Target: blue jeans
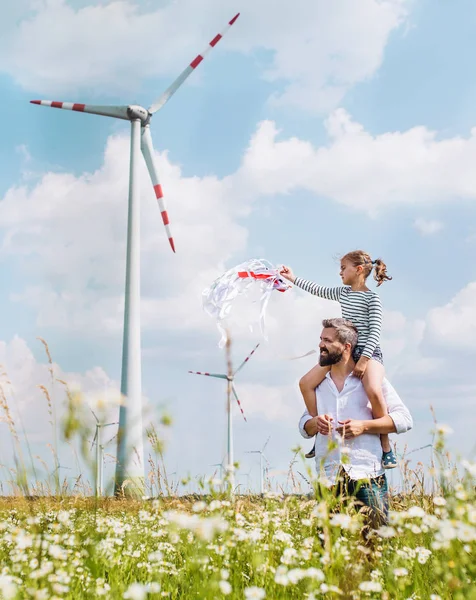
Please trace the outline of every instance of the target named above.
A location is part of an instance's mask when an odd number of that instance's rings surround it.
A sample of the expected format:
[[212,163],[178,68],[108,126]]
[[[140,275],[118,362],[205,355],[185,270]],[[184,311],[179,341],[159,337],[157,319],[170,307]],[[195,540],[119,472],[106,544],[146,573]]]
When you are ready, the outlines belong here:
[[[377,361],[383,365],[384,363],[383,358],[383,354],[380,346],[377,346],[374,351],[371,358]],[[352,357],[356,364],[361,357],[364,350],[365,346],[360,346],[358,345],[354,348]]]
[[344,469],[341,469],[338,476],[338,481],[334,488],[335,496],[344,500],[354,498],[358,510],[365,513],[369,526],[374,529],[388,524],[388,513],[389,509],[388,488],[386,474],[365,480],[352,480],[348,475]]

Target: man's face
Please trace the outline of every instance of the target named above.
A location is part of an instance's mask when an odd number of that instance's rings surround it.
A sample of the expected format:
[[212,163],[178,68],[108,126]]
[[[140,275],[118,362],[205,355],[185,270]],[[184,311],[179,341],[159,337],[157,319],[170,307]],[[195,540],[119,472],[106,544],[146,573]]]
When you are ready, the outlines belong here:
[[324,328],[321,335],[319,347],[320,351],[319,362],[320,366],[330,366],[338,363],[342,359],[345,348],[345,345],[339,342],[337,338],[335,329],[331,328]]

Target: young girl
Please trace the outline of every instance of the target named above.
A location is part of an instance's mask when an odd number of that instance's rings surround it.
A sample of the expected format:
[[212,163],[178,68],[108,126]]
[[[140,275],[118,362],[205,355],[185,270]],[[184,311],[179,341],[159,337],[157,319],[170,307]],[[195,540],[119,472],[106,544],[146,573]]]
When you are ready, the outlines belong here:
[[[353,352],[353,358],[356,363],[353,374],[361,379],[372,408],[373,418],[380,418],[388,413],[382,390],[382,384],[384,376],[383,356],[379,345],[382,323],[382,308],[379,296],[366,286],[366,281],[373,269],[377,287],[387,280],[392,280],[387,274],[386,264],[380,259],[374,260],[363,250],[348,252],[341,260],[340,276],[344,286],[332,288],[324,287],[295,276],[290,268],[284,266],[279,273],[297,286],[319,297],[340,302],[343,318],[350,320],[358,330],[358,343]],[[311,416],[317,416],[317,409],[315,389],[324,379],[330,368],[317,365],[301,381],[300,387],[307,409]],[[396,458],[390,446],[388,435],[380,435],[383,450],[382,463],[383,468],[390,469],[397,466]],[[305,456],[309,458],[314,457],[314,448]]]

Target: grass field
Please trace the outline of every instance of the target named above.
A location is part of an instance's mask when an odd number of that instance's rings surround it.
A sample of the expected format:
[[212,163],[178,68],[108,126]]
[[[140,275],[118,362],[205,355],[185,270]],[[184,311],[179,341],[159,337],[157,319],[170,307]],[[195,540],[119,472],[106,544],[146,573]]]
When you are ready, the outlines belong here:
[[[109,599],[252,599],[381,598],[385,600],[476,600],[476,464],[462,460],[455,469],[444,449],[445,427],[436,425],[430,470],[421,465],[411,472],[408,460],[401,459],[402,488],[391,496],[390,524],[375,531],[369,539],[364,539],[362,518],[349,503],[339,505],[325,488],[318,502],[313,494],[286,495],[283,489],[262,496],[230,494],[216,488],[217,481],[200,481],[201,496],[177,496],[177,488],[167,480],[160,434],[151,429],[148,433],[152,454],[149,458],[150,473],[146,480],[148,497],[138,500],[122,498],[91,499],[92,487],[81,473],[73,487],[61,483],[58,467],[42,482],[35,478],[35,462],[26,440],[21,442],[1,385],[0,405],[13,442],[16,469],[3,467],[0,492],[12,495],[0,497],[0,598],[45,600],[102,598]],[[85,467],[94,473],[94,460],[88,455],[90,431],[80,410],[86,404],[68,392],[68,405],[61,430],[61,438],[69,442],[77,438]],[[52,395],[42,386],[52,424],[55,464],[60,465],[56,449],[57,427]],[[308,461],[303,480],[319,487]],[[158,421],[158,427],[170,426],[168,417]],[[48,351],[52,379],[53,365]],[[297,492],[302,482],[292,488]]]
[[0,502],[0,558],[1,562],[0,591],[4,598],[58,599],[63,598],[128,598],[134,600],[149,598],[311,599],[315,598],[458,599],[476,599],[476,504],[474,488],[474,465],[467,464],[466,475],[453,485],[447,479],[441,496],[427,496],[422,490],[392,498],[391,524],[377,531],[371,540],[364,542],[360,532],[362,519],[350,506],[337,513],[331,501],[316,502],[312,497],[279,495],[227,497],[218,493],[200,497],[145,499],[141,501],[112,499],[97,501],[80,497],[3,498]]

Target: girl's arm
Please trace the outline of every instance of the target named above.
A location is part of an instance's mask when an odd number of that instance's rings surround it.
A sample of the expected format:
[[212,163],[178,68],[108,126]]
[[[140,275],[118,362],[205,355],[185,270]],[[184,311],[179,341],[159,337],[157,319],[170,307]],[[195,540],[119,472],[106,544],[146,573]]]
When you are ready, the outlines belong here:
[[344,286],[334,287],[327,287],[319,285],[308,280],[296,277],[293,283],[298,287],[312,294],[322,298],[339,302]]
[[312,282],[295,276],[291,268],[284,265],[280,270],[280,275],[302,289],[312,294],[322,298],[339,302],[342,292],[345,288],[343,286],[331,288],[318,285]]
[[373,294],[369,304],[369,335],[362,354],[363,357],[371,358],[376,347],[379,345],[381,333],[383,316],[382,313],[382,307],[380,298],[377,294]]

